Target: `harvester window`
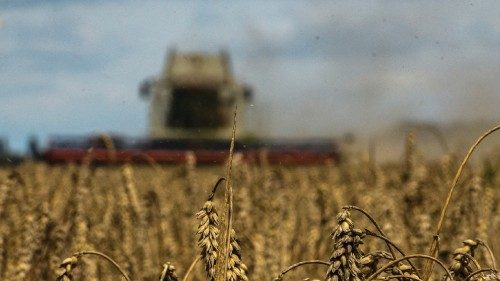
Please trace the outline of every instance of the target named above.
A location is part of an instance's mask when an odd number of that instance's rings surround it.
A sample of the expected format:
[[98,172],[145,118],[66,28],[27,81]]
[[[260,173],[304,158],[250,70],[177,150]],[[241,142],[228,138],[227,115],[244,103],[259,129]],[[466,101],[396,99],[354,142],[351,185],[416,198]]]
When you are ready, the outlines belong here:
[[172,95],[172,101],[167,118],[168,127],[181,128],[215,128],[227,125],[227,120],[225,120],[218,97],[218,91],[215,89],[179,88],[174,88]]

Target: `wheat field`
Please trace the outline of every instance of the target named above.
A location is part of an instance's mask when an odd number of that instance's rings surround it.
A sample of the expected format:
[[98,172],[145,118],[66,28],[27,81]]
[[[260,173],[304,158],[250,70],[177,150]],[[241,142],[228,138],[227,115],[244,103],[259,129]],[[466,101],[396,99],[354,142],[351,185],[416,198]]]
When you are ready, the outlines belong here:
[[[221,271],[228,280],[423,280],[499,280],[496,271],[495,257],[500,251],[500,188],[499,155],[492,154],[486,159],[476,159],[465,168],[451,200],[439,238],[439,246],[436,257],[444,266],[435,261],[430,276],[425,277],[429,250],[448,191],[461,159],[457,154],[446,155],[435,161],[424,160],[417,151],[409,149],[400,162],[377,164],[362,155],[348,155],[338,164],[309,167],[254,166],[245,163],[235,154],[231,167],[232,207],[231,220],[226,220],[225,190],[227,181],[220,180],[218,189],[214,193],[214,185],[227,174],[226,166],[197,166],[194,158],[179,166],[135,165],[96,166],[91,163],[59,165],[27,162],[15,167],[0,168],[0,280],[159,280],[222,280]],[[368,216],[378,223],[373,225]]]

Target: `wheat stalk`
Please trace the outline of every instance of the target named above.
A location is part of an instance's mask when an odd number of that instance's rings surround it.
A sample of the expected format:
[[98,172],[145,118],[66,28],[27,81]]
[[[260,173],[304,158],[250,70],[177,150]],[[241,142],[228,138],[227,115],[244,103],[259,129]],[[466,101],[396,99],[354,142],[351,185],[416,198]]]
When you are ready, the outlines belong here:
[[87,255],[92,256],[96,256],[102,258],[106,260],[114,266],[120,273],[126,281],[131,281],[131,280],[121,267],[110,257],[103,253],[96,251],[81,251],[77,252],[70,257],[64,260],[59,266],[64,270],[60,274],[55,280],[63,280],[67,279],[72,280],[72,275],[73,269],[77,267],[82,257]]
[[[429,256],[435,257],[438,249],[439,237],[447,212],[455,187],[456,186],[464,168],[468,160],[474,151],[477,146],[488,136],[496,131],[500,129],[500,125],[497,125],[486,132],[481,136],[477,140],[469,149],[462,162],[455,176],[451,186],[448,193],[447,197],[441,212],[436,231],[431,244],[429,252]],[[429,278],[432,270],[433,264],[432,262],[428,261],[425,266],[424,271],[424,280],[427,281]]]
[[287,273],[300,267],[305,265],[316,264],[329,266],[331,264],[330,263],[325,261],[319,260],[307,260],[309,261],[304,261],[296,263],[290,266],[281,272],[278,277],[277,277],[272,281],[282,281],[284,277]]
[[451,280],[453,280],[453,277],[451,273],[441,261],[431,256],[420,254],[415,254],[411,255],[408,255],[398,259],[392,261],[380,268],[378,270],[365,280],[366,281],[370,281],[374,279],[383,272],[387,270],[387,269],[399,264],[403,261],[405,261],[411,259],[426,259],[438,264],[446,273],[446,276]]
[[370,276],[370,275],[374,273],[377,269],[378,264],[381,259],[387,259],[392,260],[394,259],[392,255],[388,253],[384,252],[373,252],[365,255],[360,259],[361,271],[364,277]]
[[230,258],[230,246],[231,242],[230,233],[232,229],[233,196],[232,184],[231,180],[232,162],[234,147],[236,128],[236,120],[237,108],[236,106],[233,119],[233,125],[230,149],[229,154],[229,159],[227,167],[227,174],[226,178],[224,207],[220,225],[222,230],[218,240],[220,247],[217,256],[218,259],[215,268],[215,281],[228,281],[228,270]]
[[394,276],[401,276],[401,280],[406,281],[407,279],[416,280],[421,280],[416,273],[416,272],[413,267],[410,266],[403,263],[398,263],[396,266],[392,267],[391,272]]
[[199,255],[191,264],[188,269],[183,279],[181,280],[186,281],[188,281],[191,273],[194,269],[197,263],[200,261],[201,257]]
[[[484,281],[485,280],[489,281],[500,280],[500,275],[497,270],[489,268],[484,268],[486,269],[480,269],[475,271],[468,276],[466,277],[464,281],[468,281],[472,279],[475,276],[479,274],[482,274],[486,272],[490,272],[491,274],[484,277]],[[480,278],[479,280],[481,280]]]

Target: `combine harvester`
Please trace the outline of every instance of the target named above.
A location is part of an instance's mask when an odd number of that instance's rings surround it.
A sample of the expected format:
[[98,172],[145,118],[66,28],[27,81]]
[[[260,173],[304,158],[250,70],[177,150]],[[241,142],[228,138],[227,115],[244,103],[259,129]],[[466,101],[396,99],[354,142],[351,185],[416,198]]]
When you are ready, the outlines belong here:
[[42,156],[45,160],[52,163],[65,162],[81,162],[88,154],[91,147],[94,161],[101,163],[113,163],[153,161],[159,163],[185,163],[190,156],[201,164],[214,164],[223,163],[228,158],[234,110],[238,106],[238,136],[235,145],[235,152],[240,154],[243,160],[252,163],[262,163],[292,165],[322,164],[339,161],[339,152],[336,143],[331,139],[286,140],[274,139],[258,139],[250,137],[244,126],[245,114],[252,97],[252,92],[248,87],[236,81],[232,74],[228,55],[223,52],[218,54],[178,53],[171,51],[165,68],[158,78],[144,81],[140,87],[140,96],[150,101],[149,124],[149,137],[141,139],[134,139],[116,136],[101,135],[84,138],[55,138],[50,140],[48,147]]

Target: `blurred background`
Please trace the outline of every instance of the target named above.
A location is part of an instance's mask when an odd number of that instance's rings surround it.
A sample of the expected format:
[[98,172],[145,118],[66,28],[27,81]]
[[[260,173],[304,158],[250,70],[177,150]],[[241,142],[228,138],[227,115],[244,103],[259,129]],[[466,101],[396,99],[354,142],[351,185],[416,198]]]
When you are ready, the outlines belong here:
[[[225,49],[231,58],[232,69],[236,77],[252,87],[254,95],[246,122],[255,135],[270,137],[330,137],[355,143],[363,148],[370,142],[378,148],[378,157],[398,156],[409,128],[425,128],[418,135],[418,140],[428,146],[429,154],[440,153],[438,142],[428,129],[440,131],[455,148],[463,148],[500,120],[500,4],[495,1],[454,2],[450,1],[219,1],[41,1],[0,1],[0,136],[8,142],[9,149],[19,152],[26,151],[28,138],[34,135],[43,141],[53,134],[83,135],[95,132],[110,132],[130,136],[142,136],[147,134],[148,103],[138,97],[138,86],[146,78],[159,74],[163,68],[168,50],[214,52]],[[498,138],[489,141],[498,147]]]

